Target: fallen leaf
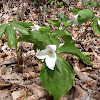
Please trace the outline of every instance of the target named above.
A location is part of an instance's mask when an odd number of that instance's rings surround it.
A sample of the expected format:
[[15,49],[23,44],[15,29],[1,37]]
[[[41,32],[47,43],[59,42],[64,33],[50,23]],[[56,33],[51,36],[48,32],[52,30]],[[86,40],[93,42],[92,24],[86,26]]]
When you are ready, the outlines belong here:
[[11,93],[6,89],[2,90],[0,90],[0,100],[13,100],[12,96],[11,98]]
[[23,88],[22,90],[12,92],[12,96],[13,100],[23,100],[21,98],[25,97],[26,92]]

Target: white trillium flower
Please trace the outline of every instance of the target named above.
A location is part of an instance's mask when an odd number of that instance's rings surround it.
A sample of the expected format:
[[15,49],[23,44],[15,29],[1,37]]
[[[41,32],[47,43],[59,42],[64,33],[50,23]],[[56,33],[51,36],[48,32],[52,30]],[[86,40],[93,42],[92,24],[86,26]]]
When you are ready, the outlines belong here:
[[39,59],[45,59],[46,65],[49,69],[54,70],[55,65],[57,57],[56,54],[56,47],[57,49],[56,45],[49,45],[45,47],[47,48],[43,50],[42,50],[36,54],[36,57]]
[[70,13],[71,21],[77,21],[78,17],[78,13],[77,15],[72,15],[74,14]]
[[97,22],[99,26],[100,28],[100,21]]
[[39,25],[35,25],[34,23],[34,26],[30,26],[30,27],[32,30],[30,31],[35,31],[40,29],[41,27]]

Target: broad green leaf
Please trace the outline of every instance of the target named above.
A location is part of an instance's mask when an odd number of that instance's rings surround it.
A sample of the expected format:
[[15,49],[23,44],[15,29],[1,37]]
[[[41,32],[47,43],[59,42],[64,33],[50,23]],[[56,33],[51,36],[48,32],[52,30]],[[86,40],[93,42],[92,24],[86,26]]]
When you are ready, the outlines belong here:
[[57,53],[67,53],[72,54],[78,57],[84,61],[82,62],[89,63],[87,64],[91,65],[89,56],[86,55],[80,52],[80,51],[74,44],[74,42],[70,42],[64,45],[59,48],[58,47]]
[[92,12],[88,9],[82,9],[84,10],[80,10],[78,13],[79,17],[78,15],[78,20],[81,25],[82,23],[87,21],[88,19],[92,19],[94,15],[93,16],[93,12]]
[[53,25],[57,27],[60,27],[60,21],[58,20],[49,20],[48,22]]
[[26,28],[30,28],[30,26],[35,26],[31,23],[25,22],[15,22],[20,25],[21,25]]
[[11,49],[12,45],[13,45],[17,51],[17,42],[15,30],[13,29],[11,25],[8,25],[6,30],[7,40],[8,45]]
[[100,27],[97,22],[97,20],[95,20],[92,24],[94,34],[97,36],[99,33],[100,35]]
[[[58,48],[59,44],[59,40],[57,39],[58,38],[47,34],[44,34],[39,31],[32,31],[32,33],[31,31],[29,35],[24,35],[19,38],[19,41],[24,41],[28,42],[33,43],[35,44],[34,49],[35,51],[38,47],[38,49],[45,49],[46,46],[52,44],[58,45],[57,46]],[[27,37],[28,37],[28,38],[27,39]]]
[[43,27],[42,27],[39,29],[42,34],[50,34],[50,27],[49,26],[45,26]]
[[0,26],[0,40],[2,36],[4,31],[5,31],[5,30],[7,26],[7,24],[4,24]]
[[59,39],[55,36],[49,35],[49,37],[50,43],[56,45],[58,49],[60,42],[59,44]]
[[44,49],[47,44],[50,44],[49,38],[45,35],[42,35],[40,31],[34,31],[30,32],[30,34],[21,36],[18,40],[19,41],[24,41],[28,42],[33,43],[37,46],[34,46],[39,48],[37,49]]
[[73,81],[75,77],[74,72],[70,66],[64,59],[59,56],[58,55],[56,62],[56,64],[54,70],[51,70],[46,67],[46,64],[43,64],[42,69],[40,73],[40,78],[42,82],[44,87],[49,93],[50,95],[51,93],[54,97],[54,100],[58,100],[59,98],[63,96],[70,90],[73,85]]
[[92,6],[96,7],[97,5],[98,7],[98,2],[96,1],[89,1],[89,5]]
[[66,30],[57,30],[53,32],[52,35],[56,35],[63,39],[65,42],[66,43],[70,42],[71,40],[72,42],[72,36],[70,32]]
[[11,25],[15,27],[21,34],[25,35],[29,34],[27,29],[21,25],[20,25],[16,22],[12,22]]

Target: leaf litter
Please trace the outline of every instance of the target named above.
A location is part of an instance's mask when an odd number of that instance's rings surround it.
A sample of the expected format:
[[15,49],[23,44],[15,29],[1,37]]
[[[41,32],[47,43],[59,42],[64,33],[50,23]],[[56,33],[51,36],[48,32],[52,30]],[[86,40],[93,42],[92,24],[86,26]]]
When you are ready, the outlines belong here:
[[[18,51],[21,62],[22,60],[21,67],[21,72],[19,72],[16,58],[16,54],[13,48],[9,49],[7,45],[6,36],[3,35],[2,39],[0,41],[0,100],[50,100],[48,99],[53,100],[52,96],[48,94],[48,92],[44,89],[42,84],[39,78],[40,70],[41,72],[41,67],[43,62],[37,63],[36,57],[35,56],[35,52],[31,49],[33,48],[33,44],[23,42],[18,44]],[[100,45],[100,36],[95,36],[92,31],[91,27],[89,27],[85,32],[85,27],[89,25],[90,21],[86,23],[81,25],[79,29],[79,31],[77,26],[74,26],[68,29],[73,33],[73,38],[75,41],[76,46],[83,52],[90,55],[91,59],[92,64],[93,62],[93,67],[90,67],[76,57],[69,54],[62,54],[62,57],[69,62],[72,66],[76,74],[75,77],[74,85],[70,91],[63,97],[62,97],[58,100],[99,100],[100,96]],[[19,20],[27,22],[31,22],[35,24],[41,23],[41,25],[50,25],[46,22],[49,20],[53,20],[55,17],[54,12],[54,8],[52,7],[47,12],[42,12],[41,9],[34,7],[36,6],[33,7],[32,3],[29,1],[22,3],[20,0],[19,5],[19,11],[23,10],[22,15],[20,11]],[[0,24],[11,22],[14,20],[14,15],[16,19],[17,17],[17,2],[12,2],[13,0],[10,3],[6,2],[0,2],[0,12],[1,10],[0,17]],[[82,1],[80,0],[76,3],[75,0],[71,0],[69,5],[70,6],[66,7],[57,8],[55,14],[57,15],[60,11],[64,12],[66,16],[69,16],[69,12],[68,14],[69,9],[73,8],[77,6],[80,9],[84,8],[83,7],[80,2]],[[98,11],[99,7],[96,7],[92,9],[96,16],[100,17],[100,12]],[[41,5],[40,8],[46,7],[45,6],[45,5]],[[9,4],[6,7],[5,4]]]

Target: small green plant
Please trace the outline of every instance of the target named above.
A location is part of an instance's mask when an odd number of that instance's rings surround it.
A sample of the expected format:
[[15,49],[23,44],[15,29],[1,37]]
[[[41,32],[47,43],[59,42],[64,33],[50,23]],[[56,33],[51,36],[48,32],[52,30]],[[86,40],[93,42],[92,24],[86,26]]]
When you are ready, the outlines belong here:
[[[12,22],[10,23],[1,25],[0,28],[0,40],[2,36],[5,31],[7,38],[7,43],[10,48],[13,46],[11,45],[13,45],[16,51],[16,55],[17,53],[17,44],[16,31],[14,30],[14,26],[18,32],[19,31],[22,35],[24,35],[29,34],[28,30],[25,28],[31,28],[29,27],[34,25],[33,24],[25,22]],[[18,66],[20,67],[18,56],[17,54]]]
[[100,6],[100,2],[95,1],[91,1],[83,0],[83,5],[86,6],[95,7]]
[[91,25],[93,29],[94,34],[97,36],[99,33],[100,35],[100,28],[99,21],[100,19],[94,15],[92,11],[88,9],[79,10],[78,8],[74,8],[69,11],[71,12],[75,15],[72,15],[72,19],[75,19],[73,20],[75,21],[71,20],[73,21],[73,24],[77,24],[78,25],[84,23],[90,19],[92,23]]
[[[73,40],[72,39],[71,32],[70,32],[67,30],[63,29],[59,30],[60,25],[61,27],[59,20],[51,20],[47,22],[51,23],[54,27],[58,27],[58,29],[51,32],[51,30],[49,26],[42,27],[37,31],[29,31],[29,34],[27,35],[23,35],[18,39],[19,43],[20,41],[24,41],[32,43],[34,43],[34,45],[33,49],[36,51],[38,49],[42,50],[36,54],[36,57],[39,59],[44,59],[45,61],[43,65],[42,64],[42,69],[40,73],[40,78],[42,82],[44,87],[49,93],[53,95],[55,100],[57,100],[62,96],[63,96],[70,90],[73,85],[73,83],[75,76],[74,72],[70,65],[69,66],[68,62],[63,59],[59,54],[62,53],[67,53],[72,54],[78,57],[84,61],[84,62],[89,64],[90,65],[91,65],[90,61],[89,56],[85,55],[82,53],[80,51],[75,45]],[[60,47],[59,45],[60,43],[58,39],[58,37],[62,38],[64,41],[64,45]]]
[[[7,42],[9,47],[11,48],[13,44],[17,54],[17,42],[24,41],[29,42],[34,44],[34,46],[33,48],[35,52],[38,48],[41,51],[37,53],[36,56],[39,59],[44,59],[44,64],[42,65],[42,69],[40,73],[40,78],[42,82],[44,87],[48,92],[54,96],[54,100],[58,100],[59,98],[63,96],[70,90],[73,85],[73,83],[75,76],[74,72],[69,63],[60,56],[61,53],[65,53],[72,54],[80,58],[83,62],[88,64],[91,65],[89,56],[82,53],[75,45],[75,43],[73,39],[72,40],[72,35],[70,31],[66,30],[66,27],[71,27],[72,24],[67,22],[68,21],[68,17],[65,16],[63,12],[60,12],[57,17],[61,20],[52,20],[48,21],[54,28],[55,26],[55,30],[50,30],[52,29],[48,26],[41,27],[36,25],[31,24],[33,23],[21,22],[13,22],[6,24],[1,25],[0,28],[0,39],[5,31],[6,35],[7,35]],[[70,11],[76,15],[74,19],[77,20],[77,24],[81,24],[85,22],[89,19],[93,20],[92,21],[93,32],[97,35],[100,33],[100,19],[94,16],[94,14],[88,9],[87,9],[80,10],[76,8],[73,10]],[[21,34],[21,35],[17,40],[16,35],[16,30],[20,32]],[[62,39],[64,42],[65,43],[61,46],[60,47],[60,42],[58,38],[58,37]]]

